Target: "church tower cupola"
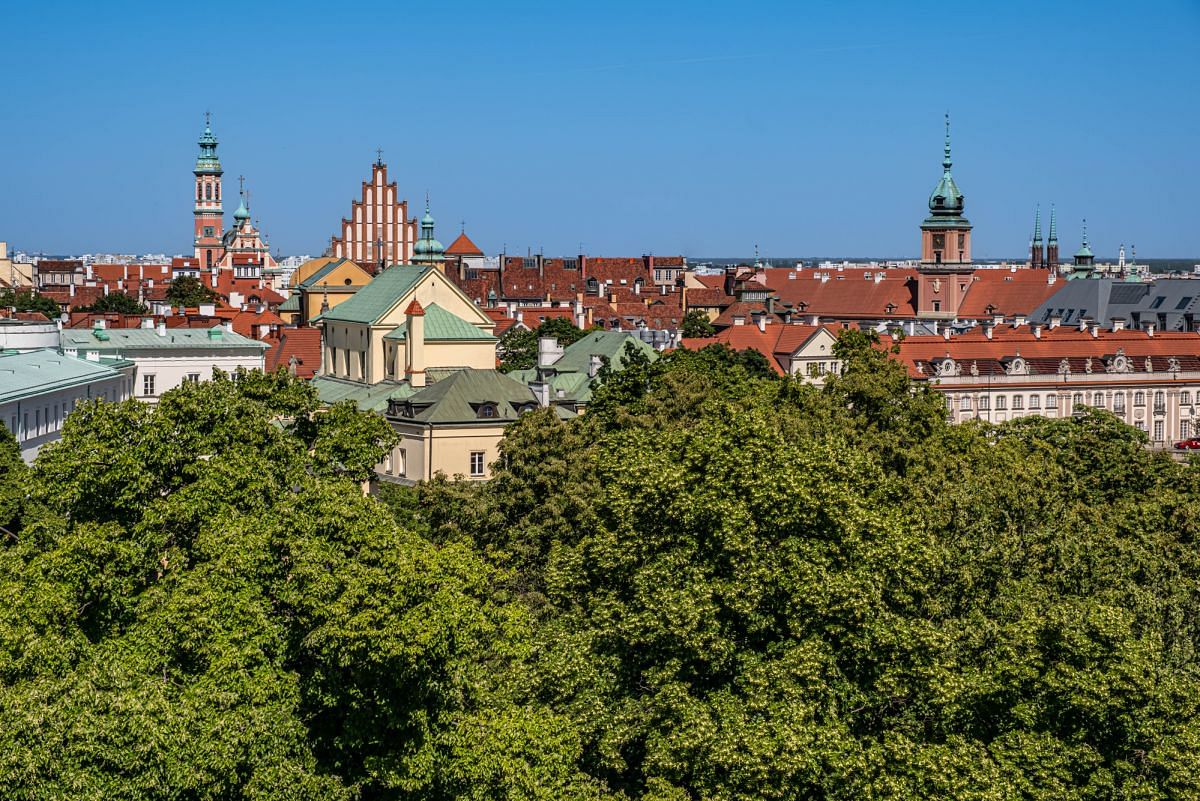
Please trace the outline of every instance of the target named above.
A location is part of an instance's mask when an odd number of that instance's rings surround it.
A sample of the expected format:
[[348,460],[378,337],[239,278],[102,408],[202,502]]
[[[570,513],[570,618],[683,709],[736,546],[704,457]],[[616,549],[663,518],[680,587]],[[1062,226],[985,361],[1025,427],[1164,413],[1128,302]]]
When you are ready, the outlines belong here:
[[434,230],[435,222],[430,212],[427,197],[426,210],[420,222],[421,235],[414,246],[414,254],[412,260],[414,264],[424,264],[437,265],[440,270],[445,258],[443,245],[434,238]]
[[195,180],[194,231],[194,256],[204,268],[210,269],[218,263],[222,256],[223,216],[221,186],[223,170],[217,155],[218,141],[211,130],[210,115],[206,113],[204,130],[198,141],[199,152],[193,172]]

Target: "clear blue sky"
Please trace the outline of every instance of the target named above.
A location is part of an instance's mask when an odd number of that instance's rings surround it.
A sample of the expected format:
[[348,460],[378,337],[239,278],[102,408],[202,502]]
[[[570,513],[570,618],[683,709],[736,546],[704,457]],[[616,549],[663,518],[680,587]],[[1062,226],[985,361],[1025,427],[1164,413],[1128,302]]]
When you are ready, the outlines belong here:
[[1200,257],[1200,2],[1179,2],[698,2],[474,2],[284,3],[50,2],[7,3],[0,57],[4,156],[0,161],[0,238],[31,251],[190,251],[192,169],[205,109],[212,109],[230,200],[240,172],[246,174],[256,217],[282,253],[318,253],[327,246],[380,145],[401,192],[416,208],[429,190],[442,242],[453,240],[461,219],[485,251],[567,253],[636,254],[743,255],[759,244],[764,255],[914,255],[927,198],[940,173],[943,112],[952,113],[955,176],[967,199],[977,258],[1025,253],[1036,202],[1057,204],[1062,251],[1074,252],[1085,216],[1095,251],[1105,256],[1132,242],[1142,257]]

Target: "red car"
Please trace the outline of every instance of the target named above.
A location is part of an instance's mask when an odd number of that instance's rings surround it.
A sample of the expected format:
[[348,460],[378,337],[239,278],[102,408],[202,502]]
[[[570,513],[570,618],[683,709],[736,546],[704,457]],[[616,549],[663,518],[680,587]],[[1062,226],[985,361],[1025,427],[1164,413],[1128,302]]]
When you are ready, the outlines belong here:
[[1174,448],[1177,450],[1200,450],[1200,438],[1188,438],[1174,444]]

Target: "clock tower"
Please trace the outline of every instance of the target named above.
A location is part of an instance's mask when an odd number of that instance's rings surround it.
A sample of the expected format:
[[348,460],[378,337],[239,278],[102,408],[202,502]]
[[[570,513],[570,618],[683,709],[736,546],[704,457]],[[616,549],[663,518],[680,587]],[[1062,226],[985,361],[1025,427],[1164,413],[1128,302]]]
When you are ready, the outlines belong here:
[[922,241],[922,255],[918,269],[917,317],[927,319],[952,320],[956,318],[963,298],[970,286],[974,269],[971,260],[971,223],[963,216],[964,199],[951,174],[951,155],[949,117],[947,113],[942,177],[928,200],[929,216],[921,223]]

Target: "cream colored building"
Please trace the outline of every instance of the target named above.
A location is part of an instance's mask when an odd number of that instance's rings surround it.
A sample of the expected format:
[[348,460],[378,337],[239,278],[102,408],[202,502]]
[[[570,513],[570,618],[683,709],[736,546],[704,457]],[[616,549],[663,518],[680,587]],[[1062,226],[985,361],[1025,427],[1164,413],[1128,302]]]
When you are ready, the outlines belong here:
[[23,288],[33,288],[35,283],[34,268],[33,263],[26,263],[16,262],[9,256],[6,242],[0,241],[0,287]]
[[[317,318],[323,330],[323,375],[369,385],[387,381],[407,381],[414,390],[425,386],[426,367],[492,369],[496,366],[494,322],[434,266],[396,265],[385,270],[349,298]],[[425,319],[414,321],[412,311],[420,309]]]

